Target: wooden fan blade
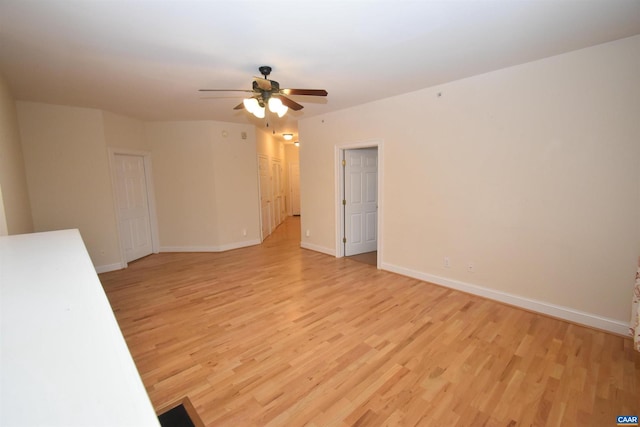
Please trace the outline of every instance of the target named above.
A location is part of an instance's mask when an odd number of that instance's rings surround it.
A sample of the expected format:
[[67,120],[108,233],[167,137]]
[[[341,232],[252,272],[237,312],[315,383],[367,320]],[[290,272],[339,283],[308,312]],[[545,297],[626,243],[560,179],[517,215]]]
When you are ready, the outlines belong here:
[[245,108],[244,105],[244,103],[241,103],[232,109],[236,110],[240,110]]
[[271,80],[266,79],[259,77],[254,77],[255,80],[259,88],[265,91],[271,91],[272,89],[272,85]]
[[304,107],[300,104],[284,96],[280,95],[273,95],[276,97],[281,100],[283,104],[295,111],[297,111],[303,109]]
[[281,92],[282,93],[286,95],[299,95],[320,96],[327,96],[328,94],[327,90],[321,89],[282,89]]
[[199,89],[199,91],[204,92],[247,92],[251,93],[254,91],[250,90],[228,89]]
[[219,96],[220,95],[207,96],[203,95],[199,97],[199,99],[204,100],[222,100],[231,99],[236,100],[240,98],[245,98],[245,96],[243,95]]

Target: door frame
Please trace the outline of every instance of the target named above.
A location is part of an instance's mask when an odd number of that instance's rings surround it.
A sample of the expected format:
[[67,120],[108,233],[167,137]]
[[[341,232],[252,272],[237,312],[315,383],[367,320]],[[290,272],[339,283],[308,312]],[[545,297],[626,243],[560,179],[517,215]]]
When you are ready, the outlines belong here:
[[335,145],[335,193],[337,197],[335,201],[336,247],[335,253],[337,258],[344,257],[344,245],[342,241],[345,229],[342,200],[344,199],[344,170],[342,166],[345,151],[350,149],[371,148],[377,148],[378,154],[377,189],[378,204],[377,223],[377,268],[380,269],[383,261],[383,236],[384,200],[383,196],[384,170],[384,144],[383,140],[367,140],[356,142],[348,142]]
[[119,248],[121,265],[125,268],[128,266],[125,256],[125,251],[121,237],[122,232],[118,215],[119,209],[117,191],[117,176],[115,168],[115,155],[121,155],[136,156],[143,157],[145,172],[145,180],[148,206],[152,248],[152,253],[156,254],[159,253],[159,237],[157,215],[151,160],[151,153],[146,151],[108,147],[108,154],[114,212],[118,233],[118,244]]

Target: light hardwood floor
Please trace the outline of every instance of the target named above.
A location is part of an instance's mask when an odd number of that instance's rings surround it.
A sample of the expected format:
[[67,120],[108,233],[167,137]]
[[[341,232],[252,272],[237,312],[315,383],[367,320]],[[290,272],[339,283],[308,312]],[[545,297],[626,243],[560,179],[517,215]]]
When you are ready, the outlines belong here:
[[188,396],[207,426],[340,426],[349,425],[446,426],[450,425],[497,426],[533,425],[566,426],[615,426],[617,415],[640,415],[640,354],[632,350],[631,340],[539,315],[463,293],[383,271],[362,263],[300,249],[299,218],[289,218],[263,245],[221,253],[168,253],[153,255],[133,263],[127,269],[99,275],[154,406],[158,409]]

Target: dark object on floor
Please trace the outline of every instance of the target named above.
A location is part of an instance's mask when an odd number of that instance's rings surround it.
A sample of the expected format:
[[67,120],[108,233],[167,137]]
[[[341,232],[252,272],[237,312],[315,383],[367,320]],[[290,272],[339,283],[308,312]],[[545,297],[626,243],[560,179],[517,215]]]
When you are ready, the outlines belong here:
[[188,398],[184,398],[179,404],[171,406],[169,410],[164,410],[158,417],[161,427],[204,427],[204,423],[200,419],[195,411],[195,409]]
[[195,427],[184,406],[181,404],[158,416],[158,418],[162,427]]

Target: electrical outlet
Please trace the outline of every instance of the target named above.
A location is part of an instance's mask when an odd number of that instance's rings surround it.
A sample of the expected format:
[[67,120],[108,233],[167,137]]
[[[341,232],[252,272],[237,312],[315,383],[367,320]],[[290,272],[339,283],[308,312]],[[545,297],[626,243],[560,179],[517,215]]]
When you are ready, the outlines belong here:
[[309,229],[307,229],[305,235],[307,236],[305,237],[310,237],[310,233],[311,234]]
[[450,268],[451,264],[450,262],[450,258],[448,257],[444,257],[443,264],[444,267],[446,268]]
[[247,231],[246,229],[242,229],[242,236],[246,237],[247,235]]
[[468,271],[473,273],[475,271],[475,267],[473,262],[469,262],[468,265]]

